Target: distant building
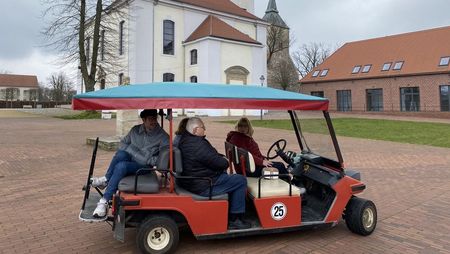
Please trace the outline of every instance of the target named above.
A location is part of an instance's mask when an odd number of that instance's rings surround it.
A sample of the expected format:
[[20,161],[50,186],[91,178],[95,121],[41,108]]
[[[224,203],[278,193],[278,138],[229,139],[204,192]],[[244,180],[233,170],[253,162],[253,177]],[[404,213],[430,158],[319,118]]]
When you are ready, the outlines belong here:
[[[259,85],[261,75],[267,76],[266,55],[266,43],[267,23],[253,14],[254,8],[254,0],[206,0],[136,0],[134,1],[115,1],[122,2],[121,9],[125,14],[118,19],[113,12],[103,18],[112,20],[118,33],[111,33],[107,30],[101,31],[101,41],[111,41],[116,42],[117,51],[113,56],[103,55],[102,42],[99,51],[99,66],[105,66],[104,61],[112,60],[120,65],[113,71],[99,70],[97,83],[95,89],[102,89],[130,83],[169,82],[216,83],[245,85]],[[202,111],[196,110],[197,115],[258,115],[260,110],[214,110]],[[92,44],[87,40],[88,52],[92,52]]]
[[0,74],[0,101],[37,101],[37,95],[39,87],[38,81],[36,76],[28,75],[20,75],[4,74]]
[[439,28],[372,39],[347,43],[339,49],[321,64],[312,70],[307,76],[300,80],[300,92],[328,98],[330,102],[330,109],[340,111],[381,111],[446,112],[450,111],[450,68],[449,64],[450,56],[450,26]]

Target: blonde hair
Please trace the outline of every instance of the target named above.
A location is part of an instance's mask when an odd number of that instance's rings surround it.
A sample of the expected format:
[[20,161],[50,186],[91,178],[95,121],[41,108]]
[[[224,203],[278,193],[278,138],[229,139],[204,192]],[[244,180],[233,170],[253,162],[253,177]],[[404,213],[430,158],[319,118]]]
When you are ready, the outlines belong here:
[[[245,134],[251,137],[253,136],[254,130],[251,123],[249,119],[245,117],[243,117],[236,123],[235,130],[236,131]],[[247,128],[245,131],[244,128],[247,127]]]
[[180,135],[184,132],[186,131],[186,126],[189,119],[188,117],[184,118],[180,121],[180,122],[178,126],[178,128],[175,133],[176,135]]

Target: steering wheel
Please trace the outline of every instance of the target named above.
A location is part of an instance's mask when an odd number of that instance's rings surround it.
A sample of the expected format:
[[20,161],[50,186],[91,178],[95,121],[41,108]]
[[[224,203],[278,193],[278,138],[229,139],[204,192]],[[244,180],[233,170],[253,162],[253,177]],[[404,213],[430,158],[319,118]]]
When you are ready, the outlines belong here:
[[[272,144],[267,153],[267,159],[271,160],[279,156],[279,152],[284,152],[285,147],[286,149],[287,141],[284,139],[280,139]],[[270,155],[273,149],[274,150],[275,154],[274,156],[270,156]],[[277,147],[276,148],[276,149],[273,148]]]

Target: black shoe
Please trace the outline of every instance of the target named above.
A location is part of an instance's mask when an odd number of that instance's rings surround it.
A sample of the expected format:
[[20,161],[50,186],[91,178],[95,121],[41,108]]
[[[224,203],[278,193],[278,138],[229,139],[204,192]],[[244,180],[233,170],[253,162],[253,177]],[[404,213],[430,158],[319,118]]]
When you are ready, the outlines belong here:
[[246,229],[251,228],[251,223],[245,221],[238,218],[239,219],[233,220],[235,221],[230,221],[228,224],[228,228],[229,230],[238,229]]

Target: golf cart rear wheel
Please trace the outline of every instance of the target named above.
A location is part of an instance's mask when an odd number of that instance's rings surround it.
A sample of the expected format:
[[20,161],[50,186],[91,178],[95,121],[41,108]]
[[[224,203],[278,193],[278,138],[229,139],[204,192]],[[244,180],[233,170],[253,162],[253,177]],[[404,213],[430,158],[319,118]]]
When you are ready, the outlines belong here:
[[365,236],[369,235],[375,230],[377,222],[377,212],[375,204],[372,201],[356,197],[352,197],[347,205],[345,212],[344,218],[348,229],[354,233]]
[[142,253],[169,253],[173,252],[176,248],[178,244],[179,240],[179,236],[178,227],[172,218],[165,216],[152,216],[143,221],[139,227],[136,239],[137,240],[137,244]]

